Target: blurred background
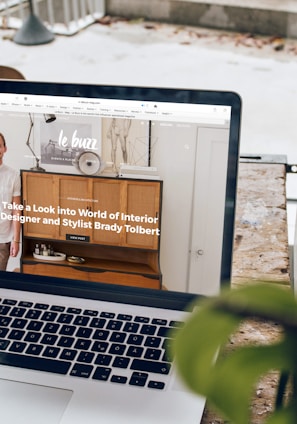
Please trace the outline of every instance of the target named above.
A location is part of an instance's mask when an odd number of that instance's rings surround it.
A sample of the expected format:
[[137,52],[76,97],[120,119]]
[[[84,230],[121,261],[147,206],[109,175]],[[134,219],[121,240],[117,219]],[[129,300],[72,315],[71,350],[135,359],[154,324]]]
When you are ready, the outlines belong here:
[[[273,155],[274,160],[293,165],[297,163],[296,133],[297,109],[296,105],[297,77],[297,0],[84,0],[8,0],[0,2],[0,36],[1,64],[19,69],[27,80],[81,82],[86,83],[200,88],[211,90],[218,89],[239,92],[243,102],[241,144],[241,154]],[[289,243],[293,245],[297,199],[297,176],[293,173],[287,173],[287,200]],[[44,39],[43,28],[49,38]]]

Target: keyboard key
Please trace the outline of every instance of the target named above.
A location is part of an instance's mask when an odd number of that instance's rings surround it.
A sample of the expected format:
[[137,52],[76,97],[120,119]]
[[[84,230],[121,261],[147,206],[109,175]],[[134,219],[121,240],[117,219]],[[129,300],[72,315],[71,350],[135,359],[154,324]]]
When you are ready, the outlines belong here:
[[112,376],[110,381],[114,383],[122,384],[126,384],[126,383],[128,379],[128,378],[124,376],[114,375]]
[[110,330],[119,331],[121,328],[123,324],[123,322],[122,321],[112,320],[110,321],[109,321],[106,328]]
[[124,342],[126,338],[126,334],[121,332],[113,332],[110,338],[110,340],[111,342],[124,343]]
[[78,357],[77,360],[79,362],[87,363],[91,363],[93,361],[95,354],[91,352],[81,351],[83,352],[80,352]]
[[158,330],[157,335],[161,337],[164,337],[171,338],[172,330],[171,328],[167,327],[160,327]]
[[41,352],[43,348],[43,346],[35,344],[30,344],[27,349],[26,352],[26,353],[30,355],[34,355],[38,356]]
[[20,301],[18,305],[18,306],[26,308],[29,308],[33,306],[33,303],[28,301]]
[[57,345],[60,347],[70,348],[73,344],[75,339],[73,337],[61,336],[59,340]]
[[50,333],[53,334],[57,333],[60,327],[60,325],[59,324],[51,323],[46,323],[46,324],[43,331],[46,333]]
[[17,328],[22,329],[25,327],[28,322],[28,321],[24,319],[20,319],[18,317],[16,320],[15,318],[11,324],[12,329],[13,328]]
[[76,336],[82,338],[90,338],[93,331],[92,329],[88,328],[81,327],[77,329]]
[[110,354],[123,355],[126,349],[126,346],[122,344],[117,344],[113,343],[110,348],[109,351]]
[[140,324],[136,323],[126,323],[124,326],[123,331],[130,333],[137,333],[138,330],[140,326]]
[[144,349],[143,347],[135,346],[131,346],[128,348],[127,355],[127,356],[132,357],[136,357],[138,358],[142,356]]
[[139,372],[134,372],[131,377],[129,383],[129,385],[139,386],[141,387],[145,386],[146,382],[148,378],[148,374]]
[[152,322],[152,324],[162,326],[166,326],[167,324],[167,320],[163,319],[153,319]]
[[85,316],[79,316],[75,317],[73,324],[75,325],[82,326],[86,326],[88,323],[90,319],[89,317]]
[[41,310],[33,309],[32,310],[28,310],[25,316],[25,318],[30,319],[36,320],[41,316],[42,312]]
[[55,347],[47,346],[44,351],[43,354],[43,356],[51,358],[55,358],[59,355],[60,351],[60,349]]
[[12,299],[4,299],[3,302],[4,305],[9,305],[13,306],[17,304],[17,301]]
[[148,336],[145,341],[144,345],[148,347],[152,347],[157,348],[160,346],[162,339],[160,337]]
[[167,362],[172,362],[174,358],[172,345],[173,343],[173,339],[164,339],[163,344],[164,354],[162,360],[162,361]]
[[153,361],[146,360],[140,359],[133,359],[131,366],[131,369],[140,371],[151,372],[159,374],[165,374],[163,375],[169,374],[171,366],[170,364],[166,363],[161,363]]
[[71,314],[75,314],[77,315],[81,313],[83,311],[79,308],[76,308],[71,307],[67,308],[66,312]]
[[43,313],[40,319],[44,321],[51,322],[55,321],[55,320],[57,317],[58,316],[57,312],[48,311]]
[[50,334],[50,333],[48,334],[44,334],[40,342],[42,344],[48,345],[51,346],[55,344],[58,338],[58,336],[54,334]]
[[59,334],[68,336],[72,336],[75,333],[76,327],[72,325],[63,325],[60,330],[59,333]]
[[106,319],[94,318],[91,320],[90,327],[95,328],[100,328],[100,329],[104,328],[104,327],[106,323]]
[[57,322],[65,324],[70,324],[73,319],[74,315],[70,314],[63,313],[58,317]]
[[30,322],[29,323],[27,327],[27,330],[36,331],[40,331],[44,324],[42,323],[44,322],[36,321],[35,320]]
[[15,340],[21,340],[25,334],[25,331],[21,330],[11,330],[11,331],[8,335],[8,339]]
[[12,318],[5,316],[0,316],[0,326],[3,327],[7,327],[10,323],[12,320]]
[[158,361],[161,355],[162,351],[159,349],[148,348],[145,353],[144,357],[145,359],[154,360]]
[[109,336],[110,332],[105,330],[96,330],[93,336],[93,339],[96,340],[107,340]]
[[35,309],[43,310],[47,310],[49,307],[49,305],[48,304],[40,303],[36,303],[34,307],[35,307]]
[[95,352],[99,352],[103,353],[107,351],[109,344],[105,342],[97,341],[95,341],[92,346],[91,350]]
[[132,319],[132,315],[124,314],[118,314],[117,319],[125,321],[131,321]]
[[150,388],[159,390],[163,390],[165,388],[165,384],[164,382],[156,381],[149,381],[148,386]]
[[169,326],[171,327],[175,327],[179,328],[183,326],[184,324],[184,322],[180,321],[170,321]]
[[21,317],[25,314],[26,310],[25,308],[15,307],[11,310],[10,315],[10,316],[17,317]]
[[7,315],[11,309],[9,306],[0,305],[0,315]]
[[28,332],[24,339],[24,341],[30,342],[33,343],[37,343],[39,340],[41,336],[41,333],[33,332]]
[[111,369],[107,367],[97,367],[95,372],[93,376],[93,379],[104,381],[107,381],[111,373]]
[[115,357],[112,365],[113,367],[122,368],[124,369],[128,368],[130,361],[130,359],[125,357]]
[[9,330],[8,328],[4,328],[0,327],[0,338],[5,338],[5,337],[9,331]]
[[115,317],[115,313],[107,312],[101,312],[100,316],[104,318],[113,319]]
[[149,323],[150,319],[148,317],[136,316],[134,320],[135,322],[142,323]]
[[90,317],[96,317],[98,314],[98,312],[94,310],[88,310],[88,309],[84,311],[83,314]]
[[75,364],[72,369],[70,373],[71,377],[72,376],[83,378],[89,378],[93,370],[93,366],[92,365],[80,364]]
[[72,361],[76,357],[77,353],[77,351],[73,349],[63,349],[63,350],[60,357],[62,359]]
[[128,338],[127,343],[133,345],[141,345],[144,339],[144,336],[140,335],[131,334]]
[[75,349],[84,350],[88,350],[91,344],[91,340],[83,339],[78,339],[75,344],[74,347]]
[[63,361],[45,358],[32,356],[26,356],[8,352],[2,353],[0,351],[0,364],[4,365],[20,367],[33,370],[36,370],[61,374],[67,374],[71,364],[70,362]]
[[96,358],[95,363],[97,365],[106,366],[110,365],[111,359],[112,361],[112,357],[111,355],[103,354],[98,354]]
[[0,351],[6,350],[7,348],[10,343],[10,341],[6,340],[0,339]]
[[56,305],[52,305],[50,308],[51,311],[59,312],[63,312],[65,311],[65,307],[64,306]]
[[154,335],[156,331],[157,327],[153,325],[143,325],[141,328],[140,332],[141,334],[150,335]]
[[17,353],[22,353],[25,349],[27,346],[27,344],[22,342],[13,342],[10,347],[9,350],[9,351]]

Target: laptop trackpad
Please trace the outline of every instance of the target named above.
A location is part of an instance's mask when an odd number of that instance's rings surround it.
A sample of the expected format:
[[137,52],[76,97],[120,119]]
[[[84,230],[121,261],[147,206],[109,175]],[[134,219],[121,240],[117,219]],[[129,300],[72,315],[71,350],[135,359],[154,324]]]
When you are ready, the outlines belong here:
[[52,424],[58,424],[72,395],[72,391],[18,382],[0,379],[1,421],[9,423]]

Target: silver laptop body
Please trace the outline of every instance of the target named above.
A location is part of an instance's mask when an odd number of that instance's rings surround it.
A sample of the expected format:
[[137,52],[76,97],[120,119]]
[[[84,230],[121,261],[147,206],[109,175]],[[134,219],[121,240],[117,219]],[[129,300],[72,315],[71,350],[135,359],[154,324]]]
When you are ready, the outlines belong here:
[[0,110],[1,130],[6,142],[0,172],[6,167],[16,170],[18,182],[10,194],[2,185],[1,220],[12,232],[8,241],[0,234],[2,244],[19,245],[17,256],[9,258],[6,269],[0,272],[0,402],[3,422],[12,423],[130,423],[200,423],[206,401],[188,392],[178,377],[170,351],[171,329],[180,326],[191,312],[192,302],[202,296],[216,295],[230,281],[231,273],[241,106],[240,97],[235,93],[198,90],[61,84],[21,81],[0,81]]

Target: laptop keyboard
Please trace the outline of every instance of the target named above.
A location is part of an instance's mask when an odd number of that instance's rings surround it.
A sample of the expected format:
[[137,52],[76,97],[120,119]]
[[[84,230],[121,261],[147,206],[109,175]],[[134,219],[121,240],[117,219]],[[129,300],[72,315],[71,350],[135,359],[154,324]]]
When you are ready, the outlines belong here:
[[171,329],[180,326],[182,322],[125,314],[68,307],[8,299],[1,299],[0,304],[0,364],[84,378],[161,390],[165,389],[167,376],[170,372],[172,360],[167,352],[170,343]]

